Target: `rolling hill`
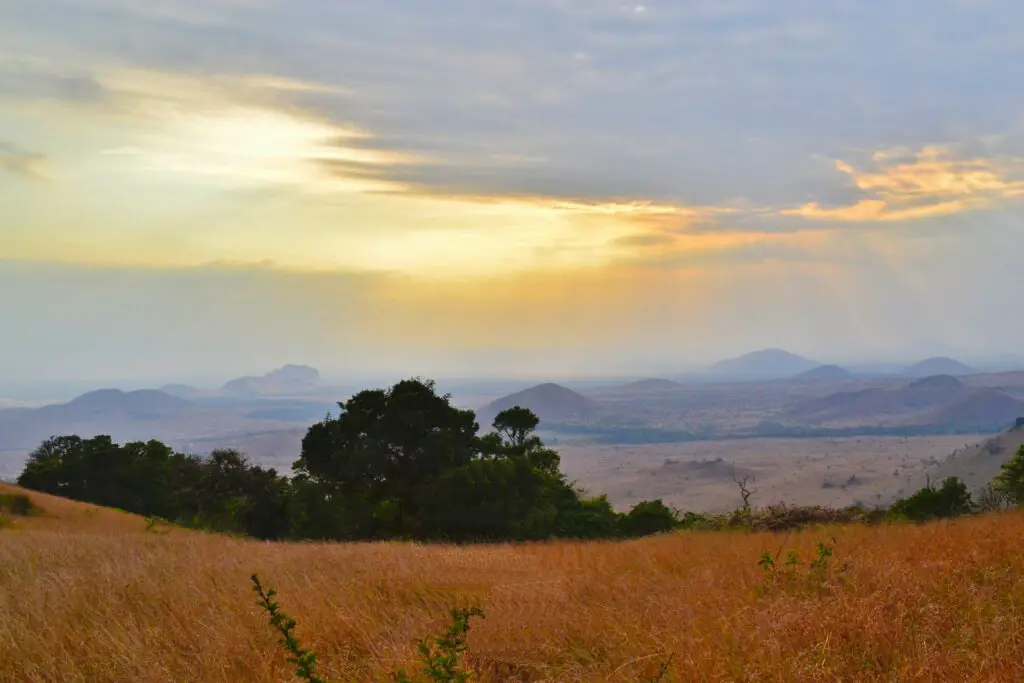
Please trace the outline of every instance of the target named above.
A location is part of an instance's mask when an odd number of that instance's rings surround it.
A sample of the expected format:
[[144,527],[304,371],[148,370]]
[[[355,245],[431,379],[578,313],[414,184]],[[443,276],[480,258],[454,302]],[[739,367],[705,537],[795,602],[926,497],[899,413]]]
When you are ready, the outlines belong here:
[[873,419],[880,426],[913,426],[931,430],[968,430],[993,431],[1006,428],[1018,417],[1024,415],[1024,403],[995,389],[973,389],[955,377],[948,375],[938,375],[914,381],[899,389],[869,388],[855,391],[839,392],[800,402],[785,414],[785,418],[800,424],[810,425],[862,423]]
[[928,414],[920,421],[924,424],[946,427],[951,430],[999,430],[1013,424],[1017,418],[1024,416],[1024,403],[996,390],[987,389],[973,392],[955,403]]
[[817,368],[823,364],[780,349],[766,349],[752,352],[739,357],[720,361],[712,365],[709,370],[713,375],[741,379],[765,379],[790,377]]
[[[4,582],[0,681],[190,681],[270,683],[296,679],[266,615],[253,606],[252,573],[278,592],[282,610],[297,621],[301,643],[317,653],[316,669],[326,680],[394,681],[396,669],[421,672],[420,641],[442,635],[452,606],[479,605],[487,618],[473,619],[464,660],[479,681],[686,681],[750,679],[753,671],[764,681],[970,680],[1018,681],[1024,645],[1020,635],[1020,606],[1024,598],[1024,574],[1019,551],[1024,539],[1024,514],[1018,511],[972,517],[949,523],[808,527],[804,533],[672,533],[627,542],[557,541],[531,544],[273,543],[183,529],[88,504],[27,492],[39,513],[6,520],[14,531],[2,530]],[[778,579],[758,566],[758,558],[781,553],[803,560]],[[806,566],[825,546],[830,550],[816,581]],[[21,489],[0,485],[0,494],[27,494]]]
[[560,422],[572,420],[589,420],[602,412],[601,406],[595,401],[565,387],[552,383],[545,383],[514,393],[491,402],[477,410],[478,421],[483,429],[489,427],[496,415],[503,410],[517,406],[530,409],[541,419],[541,429],[545,422]]
[[913,382],[899,389],[886,389],[875,387],[860,390],[839,392],[798,403],[786,416],[801,422],[842,422],[876,416],[890,416],[948,405],[965,396],[969,390],[960,380],[950,376],[937,376]]
[[620,391],[639,393],[650,392],[669,391],[681,387],[680,383],[671,380],[658,378],[649,378],[629,383],[620,387]]
[[115,435],[122,439],[149,439],[155,436],[154,431],[163,431],[166,426],[186,421],[203,410],[189,401],[155,390],[145,390],[126,392],[115,389],[104,389],[84,394],[66,403],[34,408],[20,408],[0,411],[0,450],[32,449],[42,441],[54,435],[74,434],[90,436],[100,433]]
[[307,426],[323,416],[325,408],[317,403],[290,401],[239,402],[233,398],[222,405],[190,401],[156,390],[123,391],[114,388],[85,393],[69,402],[35,408],[13,408],[0,411],[0,473],[20,470],[23,456],[51,436],[75,434],[84,438],[105,434],[119,442],[158,439],[175,448],[197,453],[205,453],[213,449],[233,447],[248,451],[256,459],[290,463],[297,457],[299,444]]
[[220,393],[225,395],[236,396],[284,395],[304,392],[315,388],[320,380],[320,374],[318,370],[309,366],[301,365],[287,365],[257,377],[244,377],[235,379],[228,382],[221,388]]

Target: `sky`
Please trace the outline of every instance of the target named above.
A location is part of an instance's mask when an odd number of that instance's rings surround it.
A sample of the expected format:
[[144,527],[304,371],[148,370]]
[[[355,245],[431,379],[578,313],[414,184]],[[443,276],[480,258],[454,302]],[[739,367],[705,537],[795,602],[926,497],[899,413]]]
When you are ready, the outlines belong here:
[[372,373],[569,375],[681,370],[758,348],[781,347],[829,362],[948,355],[976,360],[1024,350],[1024,223],[1024,5],[1013,0],[779,1],[455,0],[206,0],[6,0],[0,10],[0,374],[10,381],[169,377],[232,377],[298,361],[338,376]]

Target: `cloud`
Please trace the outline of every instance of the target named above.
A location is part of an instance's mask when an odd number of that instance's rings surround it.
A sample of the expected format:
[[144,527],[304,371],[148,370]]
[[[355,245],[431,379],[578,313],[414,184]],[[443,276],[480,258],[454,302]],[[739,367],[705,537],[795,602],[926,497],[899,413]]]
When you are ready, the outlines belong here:
[[913,154],[904,147],[876,151],[871,157],[875,167],[872,171],[861,171],[842,159],[835,162],[836,170],[849,176],[854,187],[866,196],[849,205],[826,207],[812,201],[797,208],[781,210],[782,215],[829,221],[871,222],[916,220],[959,213],[988,206],[998,202],[1024,196],[1024,160],[1012,160],[1008,163],[986,158],[958,159],[946,147],[928,146]]
[[788,216],[797,216],[808,219],[849,222],[902,221],[954,214],[964,211],[968,205],[960,200],[899,209],[893,209],[887,201],[879,199],[866,199],[849,206],[826,208],[812,202],[795,209],[782,210],[780,214]]
[[51,180],[52,176],[47,167],[47,161],[45,156],[41,154],[25,152],[10,144],[0,141],[0,169],[23,177],[38,180]]
[[92,78],[88,70],[66,64],[56,64],[47,59],[27,57],[22,55],[14,56],[6,55],[0,52],[0,102],[15,103],[19,104],[26,101],[46,100],[82,103],[96,102],[104,96],[103,87]]
[[[191,265],[229,257],[255,264],[269,258],[286,267],[412,272],[427,278],[485,276],[497,272],[607,264],[618,258],[630,235],[655,231],[673,233],[708,228],[727,208],[593,194],[593,186],[546,183],[543,175],[517,188],[505,171],[548,167],[544,159],[511,152],[468,163],[457,155],[437,158],[394,144],[380,144],[372,130],[323,115],[295,96],[311,93],[345,101],[351,95],[343,88],[315,81],[269,76],[196,76],[139,69],[106,68],[90,75],[105,95],[98,101],[50,103],[34,111],[64,129],[78,130],[75,143],[98,137],[83,163],[139,181],[183,187],[205,205],[189,212],[187,224],[175,222],[167,208],[151,221],[171,228],[158,238],[142,236],[137,227],[148,209],[96,219],[96,232],[117,243],[117,249],[84,246],[65,237],[69,250],[54,244],[53,236],[77,229],[78,216],[60,215],[56,208],[35,209],[33,223],[48,213],[52,222],[66,225],[45,241],[30,230],[8,237],[7,249],[26,258],[62,258],[65,251],[84,263]],[[238,192],[263,192],[262,210]],[[187,206],[186,194],[174,193],[174,207]]]
[[[0,4],[0,132],[21,146],[5,153],[4,174],[59,170],[59,183],[0,182],[0,254],[104,270],[124,288],[170,299],[178,327],[194,337],[187,314],[208,288],[223,307],[245,300],[244,338],[209,316],[196,323],[214,336],[284,354],[291,332],[308,330],[326,358],[334,341],[378,325],[359,354],[412,354],[422,337],[458,363],[468,346],[562,345],[566,350],[664,338],[666,359],[680,358],[679,340],[719,352],[727,344],[866,345],[923,334],[973,340],[977,329],[1001,330],[985,339],[1020,339],[1003,281],[957,294],[947,273],[991,272],[1022,249],[1019,231],[1024,90],[1005,85],[1024,81],[1024,56],[1018,36],[1024,5],[1004,0],[987,3],[768,3],[749,0],[679,3],[596,0],[326,2],[319,0],[153,0],[52,0]],[[243,279],[145,279],[149,272],[208,268],[211,262],[259,272],[258,296],[246,296]],[[258,314],[275,287],[292,287],[281,273],[313,276],[301,293],[276,303],[268,341],[260,341]],[[104,308],[128,330],[146,298],[127,294],[126,314]],[[346,319],[320,323],[302,312],[308,296],[326,322],[335,294]],[[949,331],[946,307],[970,312],[972,325]],[[361,300],[335,279],[350,275],[369,297]],[[33,302],[41,312],[60,292],[52,288]],[[116,367],[121,348],[108,352],[92,349]],[[8,282],[55,282],[22,274]]]
[[[1018,90],[997,86],[1022,75],[1011,28],[1022,10],[1008,1],[985,8],[921,11],[925,5],[913,1],[896,12],[871,5],[819,4],[813,8],[742,1],[688,4],[624,2],[620,0],[510,0],[483,8],[445,0],[435,5],[262,0],[220,0],[198,5],[182,0],[135,3],[128,0],[55,0],[0,10],[0,41],[15,54],[43,54],[70,64],[136,65],[146,71],[243,78],[252,73],[343,90],[349,97],[306,89],[286,92],[328,122],[374,131],[373,143],[447,163],[399,169],[414,182],[466,193],[489,191],[585,197],[643,198],[682,204],[723,204],[742,196],[761,204],[790,204],[826,182],[807,171],[802,160],[826,149],[924,143],[920,138],[947,139],[955,124],[981,135],[1005,130],[1024,103]],[[498,157],[545,158],[544,166],[500,163]],[[903,40],[907,25],[914,26],[914,41]],[[51,22],[51,13],[61,12],[65,22]],[[986,108],[974,104],[984,92]]]

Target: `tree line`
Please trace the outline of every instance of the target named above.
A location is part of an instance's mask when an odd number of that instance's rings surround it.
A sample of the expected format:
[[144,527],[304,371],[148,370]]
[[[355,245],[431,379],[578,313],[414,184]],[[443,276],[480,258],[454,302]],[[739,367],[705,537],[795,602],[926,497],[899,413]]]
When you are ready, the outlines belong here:
[[176,452],[157,440],[116,444],[109,436],[49,438],[31,453],[17,483],[23,487],[169,521],[191,528],[243,534],[263,539],[356,540],[388,539],[478,541],[635,537],[681,527],[712,529],[740,526],[773,529],[802,523],[890,519],[929,520],[1024,504],[1024,446],[975,502],[963,481],[951,476],[938,487],[930,484],[886,510],[797,508],[771,506],[755,511],[748,503],[750,491],[740,484],[744,507],[728,515],[681,514],[658,499],[640,502],[623,514],[614,510],[605,496],[587,497],[560,471],[560,456],[535,434],[539,419],[529,410],[518,406],[497,414],[488,433],[480,434],[475,412],[454,407],[448,395],[438,395],[433,382],[409,378],[387,389],[365,390],[338,404],[339,412],[311,426],[302,441],[300,457],[293,463],[291,477],[253,463],[235,449],[216,450],[204,457]]
[[517,407],[501,412],[482,436],[474,412],[453,407],[449,395],[438,395],[433,382],[411,378],[384,390],[365,390],[339,404],[339,412],[309,427],[290,477],[253,463],[235,449],[216,450],[206,457],[179,453],[157,440],[119,444],[108,437],[59,436],[47,440],[31,453],[17,483],[23,487],[169,521],[192,528],[243,534],[265,539],[365,540],[396,539],[475,541],[637,536],[672,529],[679,521],[678,513],[658,500],[639,503],[626,513],[615,512],[605,496],[585,497],[560,470],[560,457],[535,434],[539,419],[528,409]]

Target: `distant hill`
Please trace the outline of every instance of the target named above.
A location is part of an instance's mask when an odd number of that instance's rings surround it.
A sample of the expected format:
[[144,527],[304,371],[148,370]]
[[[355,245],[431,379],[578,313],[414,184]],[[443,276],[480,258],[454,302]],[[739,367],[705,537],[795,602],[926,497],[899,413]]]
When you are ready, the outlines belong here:
[[140,390],[127,392],[117,389],[103,389],[84,394],[65,404],[47,406],[37,409],[38,414],[58,415],[64,417],[75,419],[89,418],[98,415],[119,414],[136,418],[145,417],[160,417],[168,413],[186,410],[192,405],[190,401],[156,390]]
[[909,377],[924,377],[936,375],[949,375],[958,376],[977,374],[976,370],[954,359],[946,357],[933,357],[918,362],[904,369],[902,374]]
[[801,402],[789,411],[788,417],[807,423],[838,423],[863,420],[875,416],[886,419],[890,422],[899,415],[948,406],[966,396],[970,391],[961,381],[953,377],[940,375],[915,381],[900,389],[871,388],[854,391],[839,392]]
[[914,381],[899,389],[872,388],[856,391],[836,393],[798,403],[785,416],[801,424],[848,424],[876,420],[878,426],[916,426],[939,430],[960,431],[964,430],[995,431],[1006,428],[1019,417],[1024,417],[1024,403],[1000,391],[993,389],[972,389],[955,377],[948,375],[938,375]]
[[160,392],[183,399],[190,400],[202,396],[203,392],[196,388],[189,385],[181,384],[168,384],[159,388]]
[[557,422],[569,420],[585,420],[593,417],[601,412],[601,406],[591,399],[560,385],[552,383],[545,383],[498,399],[487,404],[476,411],[482,429],[486,430],[499,412],[517,406],[530,409],[540,418],[542,427],[544,422]]
[[961,400],[927,415],[921,421],[927,424],[947,427],[952,430],[976,429],[980,431],[993,431],[1003,429],[1015,422],[1017,418],[1024,417],[1024,403],[996,390],[988,389],[974,392]]
[[671,390],[682,386],[677,382],[667,379],[653,378],[649,378],[629,383],[619,388],[623,391],[632,392],[651,392]]
[[850,379],[854,378],[854,374],[843,368],[837,365],[822,365],[803,372],[797,375],[795,379],[808,380],[826,379],[835,380]]
[[301,365],[287,365],[258,377],[254,376],[238,378],[227,382],[221,389],[222,394],[234,396],[248,396],[292,394],[310,390],[316,387],[320,379],[319,371],[309,366]]
[[197,406],[189,401],[155,390],[145,390],[126,392],[115,389],[104,389],[84,394],[67,403],[31,408],[0,410],[0,450],[32,449],[49,436],[75,434],[85,437],[103,433],[121,438],[146,440],[156,437],[171,426],[189,422],[197,413]]
[[752,352],[739,357],[719,361],[710,367],[710,372],[717,375],[739,378],[761,379],[782,378],[791,377],[823,365],[816,361],[808,359],[781,349],[765,349]]

